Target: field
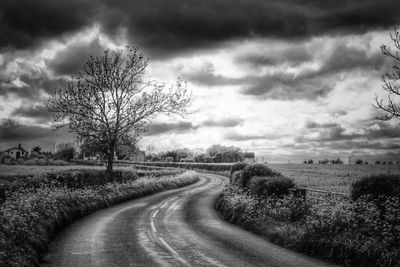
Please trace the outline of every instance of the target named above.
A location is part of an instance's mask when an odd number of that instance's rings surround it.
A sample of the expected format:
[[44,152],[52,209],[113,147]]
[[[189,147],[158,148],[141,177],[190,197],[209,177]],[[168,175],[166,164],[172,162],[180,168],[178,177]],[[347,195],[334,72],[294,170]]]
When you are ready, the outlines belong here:
[[400,174],[400,166],[392,165],[339,165],[297,164],[268,164],[269,167],[274,170],[280,172],[287,177],[292,178],[297,185],[312,188],[345,193],[349,193],[350,186],[353,182],[362,178],[363,177],[372,175],[385,173],[396,174]]
[[[269,167],[294,180],[297,185],[304,187],[312,188],[345,193],[349,193],[350,185],[355,181],[363,177],[375,174],[389,173],[396,174],[400,174],[400,166],[392,165],[339,165],[297,164],[268,164]],[[62,166],[37,166],[15,165],[0,165],[0,178],[5,176],[16,175],[39,174],[44,173],[74,169],[88,169],[105,170],[105,166],[84,166],[80,165]],[[115,166],[115,170],[132,170],[134,166]],[[151,168],[158,169],[154,166],[136,166],[136,169],[142,169]]]

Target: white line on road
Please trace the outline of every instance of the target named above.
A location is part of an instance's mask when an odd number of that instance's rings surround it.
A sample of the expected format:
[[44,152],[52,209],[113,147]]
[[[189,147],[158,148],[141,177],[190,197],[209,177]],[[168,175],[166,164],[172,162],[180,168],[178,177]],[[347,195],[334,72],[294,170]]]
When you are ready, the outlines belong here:
[[152,218],[155,218],[159,211],[160,210],[156,210],[156,211],[152,216]]
[[150,222],[151,227],[153,232],[157,232],[157,231],[152,220]]
[[161,237],[159,237],[159,239],[167,249],[171,251],[173,254],[178,255],[179,255],[165,240]]
[[168,201],[162,205],[161,208],[164,208],[168,203]]

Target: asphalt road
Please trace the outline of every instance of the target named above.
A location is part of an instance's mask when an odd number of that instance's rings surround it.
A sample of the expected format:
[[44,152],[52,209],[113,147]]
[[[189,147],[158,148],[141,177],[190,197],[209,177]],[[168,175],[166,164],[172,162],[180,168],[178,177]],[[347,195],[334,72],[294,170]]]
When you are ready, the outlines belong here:
[[300,254],[285,249],[268,242],[261,238],[224,221],[213,208],[213,202],[227,181],[227,178],[211,174],[202,174],[198,183],[182,188],[164,192],[127,202],[93,213],[76,222],[66,229],[51,243],[49,252],[44,258],[43,266],[197,266],[328,266],[327,264]]

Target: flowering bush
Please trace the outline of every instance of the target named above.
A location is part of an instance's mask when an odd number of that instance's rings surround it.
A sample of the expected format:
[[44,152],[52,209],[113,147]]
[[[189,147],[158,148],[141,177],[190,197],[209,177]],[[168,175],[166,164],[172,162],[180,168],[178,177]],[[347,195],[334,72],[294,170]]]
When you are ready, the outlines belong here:
[[165,190],[179,187],[193,183],[199,179],[195,172],[190,172],[178,176],[146,177],[119,183],[111,183],[74,189],[65,187],[57,187],[51,186],[36,188],[27,188],[16,191],[0,206],[0,266],[26,266],[37,265],[41,253],[45,252],[49,241],[62,227],[74,220],[96,210],[130,199]]

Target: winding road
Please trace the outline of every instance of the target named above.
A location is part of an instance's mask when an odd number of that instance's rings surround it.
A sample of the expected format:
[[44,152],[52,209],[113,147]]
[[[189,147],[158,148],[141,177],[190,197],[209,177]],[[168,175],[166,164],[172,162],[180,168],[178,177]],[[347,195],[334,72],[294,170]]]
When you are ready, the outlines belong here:
[[212,174],[201,173],[199,182],[179,189],[172,190],[133,200],[93,213],[74,223],[59,234],[51,244],[42,266],[202,266],[328,266],[328,264],[288,250],[270,243],[255,235],[224,221],[213,208],[214,200],[227,181],[227,178]]

